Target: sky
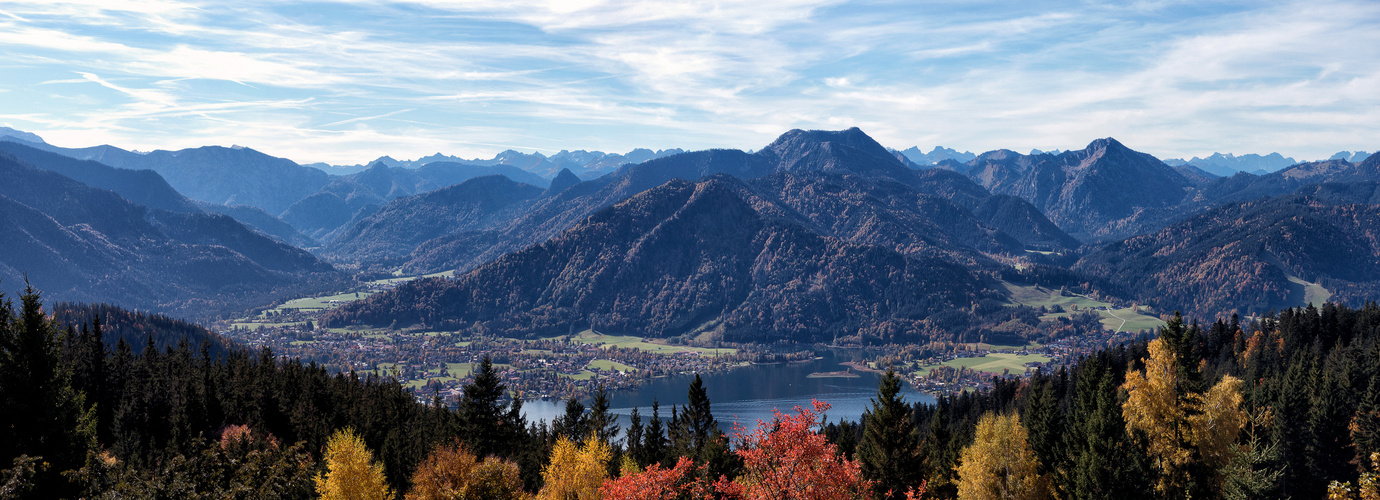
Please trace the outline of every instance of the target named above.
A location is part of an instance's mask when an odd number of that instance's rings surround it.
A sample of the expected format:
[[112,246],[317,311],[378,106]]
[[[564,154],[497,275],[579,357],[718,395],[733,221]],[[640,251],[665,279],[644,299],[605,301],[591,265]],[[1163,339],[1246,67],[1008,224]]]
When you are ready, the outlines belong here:
[[139,150],[240,145],[304,163],[358,164],[385,155],[406,160],[436,153],[485,159],[508,148],[524,151],[739,148],[759,149],[788,129],[841,129],[857,126],[889,148],[950,146],[961,151],[1081,149],[1096,138],[1113,136],[1131,148],[1163,158],[1278,152],[1301,161],[1323,159],[1340,150],[1380,150],[1380,3],[1374,0],[1281,2],[1123,1],[1105,2],[697,1],[355,0],[313,2],[141,0],[0,1],[0,125],[35,133],[54,145],[74,147],[108,144]]

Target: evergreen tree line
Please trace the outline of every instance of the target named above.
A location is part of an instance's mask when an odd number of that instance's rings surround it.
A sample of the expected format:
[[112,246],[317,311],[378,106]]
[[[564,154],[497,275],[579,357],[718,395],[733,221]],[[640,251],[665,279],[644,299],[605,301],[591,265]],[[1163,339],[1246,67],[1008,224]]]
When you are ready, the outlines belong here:
[[[16,312],[11,301],[0,294],[0,450],[0,461],[10,467],[0,475],[0,496],[189,498],[237,496],[225,492],[243,490],[241,498],[314,498],[313,476],[329,468],[323,459],[332,440],[349,441],[335,434],[346,429],[376,455],[388,487],[397,492],[409,492],[414,471],[440,445],[459,442],[467,452],[482,459],[492,457],[520,464],[522,489],[539,492],[552,449],[563,439],[579,445],[596,440],[613,450],[608,470],[616,473],[620,464],[674,463],[679,456],[692,456],[716,465],[705,474],[733,474],[727,441],[712,414],[708,397],[698,376],[691,385],[689,405],[671,408],[671,419],[634,419],[625,448],[605,390],[600,389],[588,406],[571,398],[565,415],[548,425],[523,420],[520,399],[511,398],[489,359],[483,360],[455,409],[419,403],[395,381],[356,372],[333,374],[313,363],[275,359],[270,350],[222,349],[225,345],[198,339],[196,350],[186,336],[175,346],[159,347],[154,338],[196,327],[165,318],[133,313],[109,306],[87,307],[66,305],[55,317],[45,314],[38,291],[27,289]],[[60,323],[56,318],[73,319],[75,310],[95,313],[78,325]],[[146,334],[143,347],[127,342],[128,332]],[[127,335],[110,336],[106,325],[113,323]]]
[[[899,397],[899,380],[890,375],[883,380],[877,398],[861,422],[835,422],[822,430],[846,455],[857,459],[879,495],[898,499],[906,488],[924,485],[930,498],[1310,498],[1378,495],[1374,454],[1380,452],[1380,306],[1370,303],[1356,309],[1335,305],[1290,309],[1244,324],[1235,316],[1204,326],[1175,317],[1160,332],[1159,338],[1100,351],[1066,368],[1038,372],[1027,380],[993,379],[993,389],[941,397],[933,404],[904,404]],[[1029,450],[1028,463],[1020,464],[1021,450]]]
[[[808,443],[812,419],[785,417],[732,450],[718,425],[700,379],[691,382],[687,406],[636,411],[623,433],[602,389],[587,403],[569,399],[565,414],[549,425],[526,422],[488,360],[481,364],[456,409],[418,402],[394,381],[354,373],[330,374],[322,366],[275,359],[269,351],[232,350],[217,358],[207,343],[158,348],[150,337],[138,350],[121,336],[109,347],[100,314],[77,326],[64,325],[44,313],[38,292],[29,289],[14,303],[0,297],[0,459],[10,467],[0,474],[0,496],[30,497],[249,498],[328,498],[366,485],[378,492],[406,492],[409,498],[594,497],[668,473],[665,491],[711,491],[728,496],[760,486],[785,459],[762,453]],[[994,379],[992,389],[942,397],[934,404],[907,404],[900,398],[901,380],[892,373],[883,378],[872,406],[860,422],[835,422],[818,429],[832,445],[807,447],[817,466],[845,471],[856,465],[860,480],[838,491],[864,486],[873,498],[911,498],[919,491],[932,498],[1311,498],[1377,494],[1373,454],[1380,453],[1380,307],[1372,303],[1358,309],[1332,305],[1292,309],[1244,324],[1234,317],[1203,326],[1175,317],[1157,338],[1098,352],[1068,367],[1023,379]],[[796,436],[784,443],[777,430]],[[823,481],[831,475],[797,475]]]

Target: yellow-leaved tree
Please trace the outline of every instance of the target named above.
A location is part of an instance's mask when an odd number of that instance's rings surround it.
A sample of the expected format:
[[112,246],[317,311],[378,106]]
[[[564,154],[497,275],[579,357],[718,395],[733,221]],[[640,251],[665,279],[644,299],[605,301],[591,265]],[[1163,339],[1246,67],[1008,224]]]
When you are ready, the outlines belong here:
[[328,469],[324,475],[319,473],[315,476],[316,493],[324,500],[391,500],[394,496],[392,490],[387,486],[383,465],[373,463],[373,455],[359,435],[349,428],[339,430],[332,434],[328,440],[324,458]]
[[607,444],[591,434],[582,446],[562,436],[551,451],[550,462],[543,470],[544,485],[537,497],[540,500],[596,500],[600,498],[600,488],[605,478],[608,464],[611,458],[611,451]]
[[1048,479],[1038,474],[1039,462],[1028,440],[1028,433],[1016,414],[999,415],[989,412],[981,417],[976,427],[974,443],[963,449],[957,469],[959,478],[958,499],[1043,499],[1050,497],[1050,487]]
[[1143,371],[1129,370],[1123,387],[1128,393],[1122,408],[1128,432],[1142,431],[1148,440],[1148,451],[1160,473],[1155,488],[1162,497],[1180,497],[1196,492],[1213,491],[1220,487],[1224,478],[1223,471],[1236,451],[1238,437],[1248,418],[1242,407],[1241,380],[1227,375],[1205,393],[1194,391],[1186,379],[1195,367],[1179,363],[1180,353],[1189,351],[1178,344],[1184,338],[1175,335],[1172,326],[1162,331],[1162,336],[1149,344],[1149,353]]
[[457,440],[449,445],[439,444],[418,467],[412,478],[412,488],[405,496],[405,500],[517,500],[525,497],[518,466],[513,462],[493,457],[480,461]]

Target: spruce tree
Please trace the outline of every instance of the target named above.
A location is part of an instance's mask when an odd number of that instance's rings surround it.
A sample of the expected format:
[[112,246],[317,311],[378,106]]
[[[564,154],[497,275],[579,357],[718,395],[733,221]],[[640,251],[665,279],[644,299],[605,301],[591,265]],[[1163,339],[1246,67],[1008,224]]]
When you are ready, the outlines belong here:
[[666,436],[663,423],[659,414],[659,402],[654,398],[652,405],[652,414],[644,433],[641,449],[641,455],[634,457],[641,465],[645,466],[666,461]]
[[62,361],[58,326],[47,318],[42,308],[40,293],[27,285],[21,297],[20,315],[14,316],[12,303],[0,295],[0,385],[3,391],[0,395],[0,450],[0,467],[7,467],[19,456],[40,457],[47,464],[34,475],[34,492],[41,497],[59,497],[69,495],[68,484],[60,474],[80,467],[88,450],[94,446],[95,415],[85,404],[83,395],[71,387],[69,365]]
[[498,455],[506,457],[511,450],[504,449],[511,443],[510,435],[516,432],[504,425],[507,421],[505,407],[501,400],[505,394],[505,388],[494,369],[490,358],[485,356],[475,374],[474,381],[463,388],[463,396],[459,404],[463,438],[472,451],[479,457]]
[[921,465],[918,434],[911,420],[911,408],[900,398],[901,382],[893,370],[888,370],[879,384],[877,397],[872,400],[872,408],[863,415],[864,426],[863,437],[857,448],[857,455],[864,477],[874,482],[874,491],[878,498],[903,499],[907,490],[918,485],[921,480]]

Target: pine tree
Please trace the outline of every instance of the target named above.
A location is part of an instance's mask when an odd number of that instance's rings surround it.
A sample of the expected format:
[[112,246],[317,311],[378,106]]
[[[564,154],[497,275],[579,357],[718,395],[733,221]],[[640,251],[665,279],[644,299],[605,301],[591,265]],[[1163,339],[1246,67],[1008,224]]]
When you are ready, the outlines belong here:
[[872,401],[872,408],[863,415],[864,433],[856,453],[864,477],[874,482],[874,491],[878,498],[902,499],[908,489],[918,486],[921,481],[921,466],[918,434],[911,420],[911,410],[899,396],[902,381],[889,369],[879,384],[877,395]]

